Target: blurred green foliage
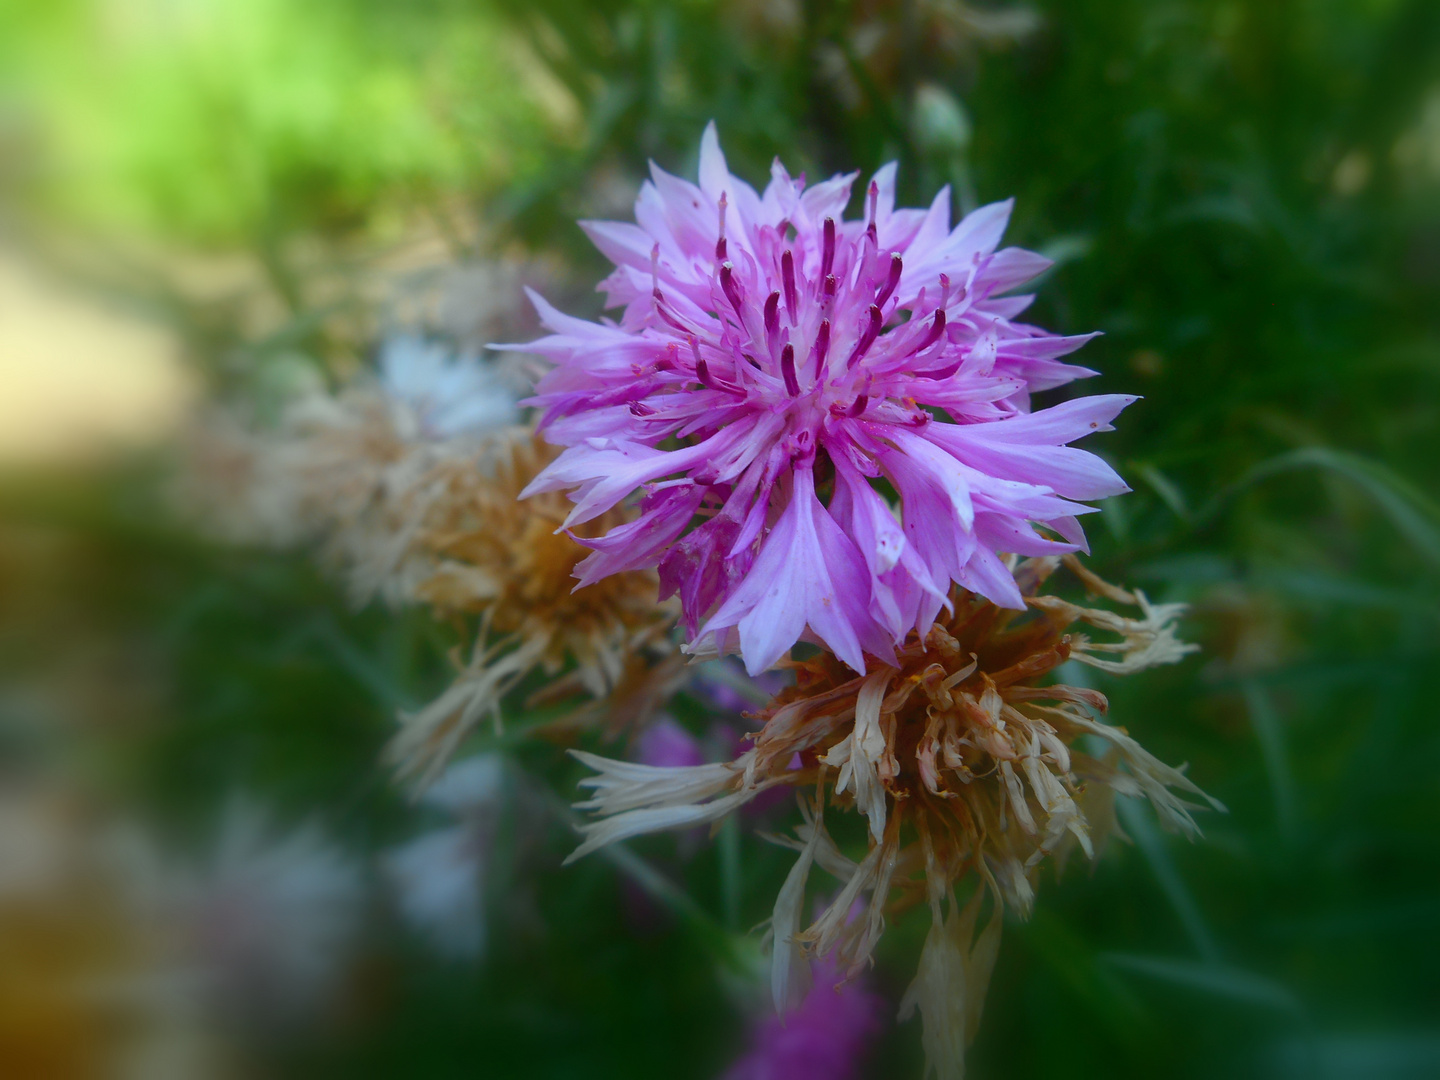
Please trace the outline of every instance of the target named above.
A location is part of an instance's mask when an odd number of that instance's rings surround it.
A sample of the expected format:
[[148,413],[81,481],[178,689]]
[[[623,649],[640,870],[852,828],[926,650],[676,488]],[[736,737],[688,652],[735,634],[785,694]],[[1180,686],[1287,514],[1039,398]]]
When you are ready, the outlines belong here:
[[37,194],[46,210],[91,229],[136,231],[155,240],[222,248],[297,231],[336,236],[362,228],[395,233],[404,214],[462,193],[489,193],[563,134],[546,110],[542,94],[524,92],[527,68],[494,14],[450,3],[398,4],[328,0],[300,5],[273,0],[182,0],[176,3],[70,1],[41,5],[9,0],[0,16],[7,31],[0,45],[1,88],[32,113],[44,165]]
[[[261,248],[303,235],[342,238],[421,204],[470,206],[503,243],[558,258],[576,289],[601,265],[572,222],[581,213],[621,214],[647,157],[684,173],[705,120],[716,118],[733,170],[761,181],[772,154],[815,174],[900,160],[904,201],[919,202],[950,182],[961,205],[1017,196],[1011,239],[1058,260],[1039,287],[1036,321],[1060,332],[1106,331],[1081,357],[1103,374],[1087,388],[1144,394],[1099,445],[1137,490],[1108,504],[1091,531],[1099,571],[1196,608],[1188,630],[1206,649],[1182,666],[1103,684],[1115,719],[1229,805],[1193,847],[1156,833],[1142,813],[1122,818],[1135,843],[1043,887],[1036,919],[1009,927],[972,1065],[974,1076],[1417,1077],[1440,1073],[1440,728],[1429,696],[1440,653],[1440,8],[1430,0],[1077,0],[980,13],[951,0],[731,0],[241,3],[27,5],[11,0],[0,19],[6,88],[53,140],[31,180],[52,223],[143,230],[160,241]],[[300,558],[211,550],[155,525],[148,504],[87,487],[64,497],[10,484],[6,517],[76,539],[105,588],[67,593],[75,624],[128,641],[159,689],[140,733],[107,733],[138,797],[179,817],[206,815],[230,785],[266,792],[295,814],[320,808],[359,846],[376,847],[404,829],[405,809],[374,762],[393,708],[439,689],[445,634],[418,615],[352,614]],[[478,969],[441,969],[401,942],[388,947],[389,978],[363,1024],[298,1051],[297,1071],[340,1075],[713,1076],[736,1051],[737,1016],[701,935],[677,918],[638,938],[606,863],[538,870],[539,934],[504,936]],[[714,846],[682,867],[668,839],[634,845],[688,887],[702,909],[740,931],[765,917],[787,860],[747,832],[740,879]],[[924,918],[886,936],[877,981],[897,1001],[917,955]],[[918,1030],[891,1030],[873,1061],[873,1076],[918,1075]],[[578,774],[543,744],[520,755],[565,795]],[[127,38],[106,19],[148,9],[164,31]],[[546,844],[558,856],[570,841],[555,827]]]

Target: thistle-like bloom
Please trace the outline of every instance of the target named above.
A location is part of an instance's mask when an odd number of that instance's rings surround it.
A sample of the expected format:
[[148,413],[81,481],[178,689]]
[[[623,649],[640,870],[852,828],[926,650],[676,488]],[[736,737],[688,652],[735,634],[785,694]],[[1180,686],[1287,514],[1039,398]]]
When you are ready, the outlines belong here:
[[[1060,560],[1051,556],[1019,563],[1013,574],[1031,610],[1026,617],[957,588],[951,592],[952,610],[922,636],[912,634],[894,659],[858,677],[829,653],[794,665],[798,681],[759,715],[764,723],[751,748],[731,763],[665,770],[577,753],[598,775],[582,782],[596,791],[584,807],[599,813],[572,859],[613,841],[659,829],[687,827],[718,820],[769,788],[790,784],[815,793],[802,801],[804,820],[787,843],[801,853],[773,908],[772,988],[778,1009],[795,1004],[807,958],[832,956],[852,976],[866,965],[890,911],[928,900],[934,923],[904,1008],[921,1010],[928,1054],[944,1076],[956,1075],[966,1042],[973,1034],[998,941],[1000,908],[1008,905],[1023,917],[1031,910],[1037,871],[1045,857],[1076,845],[1094,858],[1114,825],[1113,796],[1147,797],[1164,827],[1194,836],[1193,805],[1169,789],[1208,799],[1183,773],[1156,760],[1123,730],[1094,719],[1108,708],[1105,696],[1089,688],[1039,683],[1068,659],[1119,675],[1179,659],[1194,648],[1176,640],[1173,625],[1182,605],[1152,605],[1145,596],[1108,585],[1067,555],[1068,566],[1092,593],[1139,610],[1138,618],[1035,593]],[[854,859],[841,850],[825,828],[826,805],[859,810],[868,819],[868,849]],[[808,927],[801,928],[807,881],[816,866],[841,883],[837,896]],[[990,921],[975,933],[985,894],[994,898]],[[967,879],[976,884],[966,904],[956,904],[955,888]],[[1092,640],[1080,627],[1100,631],[1107,640]],[[1075,745],[1082,735],[1094,737],[1083,750]]]
[[[776,162],[763,196],[728,171],[712,124],[701,143],[698,187],[654,168],[635,205],[637,223],[583,222],[593,241],[618,267],[601,285],[622,321],[593,323],[564,315],[531,294],[550,335],[522,348],[553,360],[534,397],[547,439],[568,448],[524,493],[573,490],[567,528],[591,521],[640,491],[639,518],[583,543],[594,551],[576,570],[582,586],[625,570],[658,565],[664,595],[678,593],[691,637],[727,652],[737,645],[752,675],[772,665],[802,636],[823,644],[855,671],[865,671],[865,652],[888,662],[909,631],[928,632],[953,582],[1004,607],[1022,608],[1022,596],[998,551],[1032,557],[1074,551],[1085,544],[1076,516],[1092,509],[1079,502],[1128,490],[1116,473],[1097,457],[1066,445],[1108,424],[1133,397],[1085,397],[1031,413],[1030,395],[1094,372],[1058,361],[1094,335],[1062,337],[1016,321],[1031,297],[1003,295],[1049,266],[1047,259],[1015,247],[997,250],[1012,203],[984,206],[950,228],[948,188],[925,210],[895,210],[895,166],[882,167],[868,186],[861,220],[843,219],[855,173],[807,188]],[[880,489],[882,479],[900,497],[899,521]]]

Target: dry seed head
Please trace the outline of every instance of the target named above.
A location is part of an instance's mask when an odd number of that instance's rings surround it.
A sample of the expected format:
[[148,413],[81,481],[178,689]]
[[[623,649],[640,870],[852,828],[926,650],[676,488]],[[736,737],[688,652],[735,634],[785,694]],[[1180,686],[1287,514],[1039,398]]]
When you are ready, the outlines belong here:
[[[913,635],[897,653],[897,666],[873,664],[859,677],[828,652],[791,664],[797,681],[757,717],[764,722],[751,748],[732,763],[685,769],[653,769],[581,754],[598,775],[584,782],[596,795],[582,806],[600,813],[572,858],[629,835],[717,820],[768,787],[789,783],[801,789],[802,824],[779,842],[801,853],[774,907],[772,989],[780,1009],[794,1002],[807,956],[833,956],[852,974],[867,963],[889,915],[921,902],[929,905],[934,925],[906,1004],[925,1015],[927,1050],[944,1075],[958,1075],[964,1043],[972,1036],[998,940],[1001,907],[1029,915],[1039,863],[1075,845],[1094,858],[1113,824],[1113,795],[1148,797],[1165,827],[1193,836],[1198,832],[1185,794],[1209,800],[1181,771],[1156,760],[1124,731],[1096,720],[1109,706],[1103,695],[1087,687],[1043,683],[1067,660],[1122,674],[1179,659],[1192,650],[1173,634],[1182,605],[1152,605],[1145,596],[1106,584],[1069,556],[1064,561],[1091,593],[1139,610],[1130,615],[1037,594],[1061,559],[1032,559],[1014,568],[1030,609],[1014,612],[955,588],[951,609],[922,640]],[[825,813],[854,807],[868,820],[868,850],[858,862],[842,852],[825,828]],[[839,892],[815,920],[802,928],[806,880],[816,865],[840,882]],[[989,923],[976,933],[983,897],[993,896]],[[967,879],[976,883],[967,903],[956,906],[956,890]],[[1076,745],[1082,734],[1096,737],[1084,748]],[[952,988],[968,987],[957,1005]]]
[[[674,677],[669,634],[676,615],[672,604],[656,604],[657,582],[652,571],[630,571],[577,591],[573,570],[588,551],[562,528],[569,502],[557,492],[520,504],[517,493],[556,455],[526,430],[512,430],[471,455],[438,460],[419,481],[421,514],[412,531],[409,552],[423,566],[410,585],[413,597],[432,606],[438,615],[480,615],[481,627],[470,658],[449,690],[425,708],[402,717],[402,729],[388,751],[403,776],[432,779],[481,718],[498,717],[501,700],[536,667],[557,676],[571,659],[576,669],[550,686],[550,692],[582,690],[597,698],[621,691],[627,704],[655,697],[644,689],[657,681],[668,684]],[[583,531],[608,529],[623,522],[621,511],[612,511]]]
[[558,491],[519,503],[517,494],[557,455],[527,428],[513,426],[440,439],[421,436],[408,411],[376,390],[353,387],[334,397],[316,394],[293,404],[276,431],[263,435],[226,426],[207,457],[225,482],[231,517],[252,522],[249,538],[280,544],[316,542],[343,577],[357,606],[379,595],[394,605],[422,603],[440,616],[477,629],[453,685],[428,706],[407,715],[387,754],[403,775],[424,782],[435,777],[464,738],[487,716],[498,719],[501,700],[535,669],[558,677],[545,691],[552,699],[582,693],[596,699],[622,693],[618,710],[579,709],[571,722],[593,722],[602,711],[641,719],[676,676],[670,637],[675,615],[673,604],[656,604],[657,580],[653,571],[627,571],[576,592],[575,565],[589,553],[573,535],[596,535],[624,523],[627,512],[617,508],[571,533],[561,529],[570,504]]

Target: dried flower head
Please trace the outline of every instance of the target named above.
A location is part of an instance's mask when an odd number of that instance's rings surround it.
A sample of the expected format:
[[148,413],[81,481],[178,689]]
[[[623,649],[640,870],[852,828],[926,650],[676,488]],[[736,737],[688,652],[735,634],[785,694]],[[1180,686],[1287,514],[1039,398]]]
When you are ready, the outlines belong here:
[[190,469],[179,493],[187,507],[199,511],[205,525],[230,540],[288,546],[310,542],[322,547],[327,562],[342,572],[354,603],[361,605],[378,595],[395,605],[412,600],[414,535],[423,514],[429,474],[443,462],[475,455],[512,429],[517,419],[516,395],[508,386],[509,376],[475,357],[456,357],[440,346],[407,336],[390,339],[382,348],[374,377],[361,376],[334,395],[315,388],[288,401],[277,425],[258,428],[222,411],[203,417],[188,442]]
[[[550,336],[518,348],[542,354],[556,363],[537,386],[545,437],[568,448],[524,493],[573,490],[567,528],[594,521],[640,490],[640,516],[585,541],[594,553],[578,567],[582,585],[635,568],[657,566],[665,595],[678,593],[692,638],[741,651],[752,675],[770,666],[803,636],[819,642],[858,672],[867,653],[888,660],[910,632],[927,633],[954,582],[1003,606],[1024,608],[1016,583],[997,552],[1034,556],[1078,550],[1085,542],[1075,516],[1092,510],[1079,502],[1128,490],[1100,458],[1066,445],[1108,424],[1134,398],[1115,395],[1079,398],[1032,414],[1029,395],[1094,372],[1058,361],[1094,336],[1059,337],[1016,320],[1032,298],[1002,295],[1049,267],[1049,260],[1017,248],[996,250],[1010,215],[1010,201],[983,207],[950,228],[950,191],[943,190],[928,210],[895,209],[895,167],[882,167],[868,187],[863,220],[843,219],[855,173],[807,188],[776,162],[763,195],[729,173],[712,124],[701,142],[698,187],[654,168],[636,203],[637,224],[584,222],[593,241],[618,267],[601,286],[625,313],[619,325],[572,319],[532,296]],[[877,486],[883,479],[900,496],[900,521]]]
[[150,898],[152,918],[187,935],[186,947],[217,1010],[251,1031],[308,1022],[342,989],[363,923],[365,882],[361,867],[313,821],[283,834],[275,829],[269,813],[253,800],[236,796],[226,805],[209,865],[199,870],[174,868],[162,871]]
[[[1173,624],[1183,606],[1159,604],[1102,582],[1070,555],[1065,562],[1092,593],[1138,610],[1138,616],[1077,604],[1036,590],[1061,561],[1053,556],[1019,563],[1014,572],[1030,609],[1023,615],[956,588],[952,593],[953,611],[897,650],[895,664],[875,664],[861,677],[829,653],[795,663],[796,682],[763,711],[753,747],[731,763],[660,770],[580,754],[599,775],[582,782],[596,790],[584,807],[599,813],[572,859],[625,836],[716,820],[780,783],[813,790],[814,800],[801,796],[804,821],[785,842],[801,853],[774,906],[772,981],[777,1008],[793,1005],[807,956],[832,956],[852,975],[868,962],[889,913],[927,901],[935,922],[906,1004],[924,1013],[927,1051],[949,1076],[974,1027],[998,940],[1001,907],[1029,914],[1040,862],[1073,843],[1095,858],[1113,822],[1113,795],[1143,796],[1152,803],[1163,826],[1193,836],[1198,831],[1183,793],[1208,799],[1183,773],[1153,758],[1123,730],[1091,717],[1108,709],[1104,695],[1083,687],[1040,683],[1067,659],[1119,675],[1175,661],[1194,649],[1176,639]],[[857,861],[844,854],[825,828],[826,806],[858,809],[868,821],[869,850]],[[843,884],[835,898],[807,928],[800,926],[807,880],[816,865]],[[994,898],[990,923],[976,938],[974,932],[983,894]],[[956,887],[968,879],[977,887],[963,908],[955,904]]]
[[[431,704],[405,716],[388,755],[404,776],[427,782],[438,776],[448,758],[482,718],[498,715],[502,699],[537,668],[556,677],[544,692],[553,700],[580,693],[609,698],[615,725],[644,719],[674,687],[679,660],[669,640],[676,613],[670,605],[656,603],[657,578],[652,569],[617,573],[596,588],[574,591],[576,564],[588,554],[577,536],[624,526],[628,514],[616,507],[574,534],[560,529],[569,505],[558,492],[519,504],[517,496],[557,454],[513,421],[516,404],[503,379],[479,360],[449,357],[444,351],[409,338],[392,342],[381,354],[380,379],[347,387],[337,395],[311,394],[294,403],[277,431],[228,439],[235,452],[218,457],[234,506],[264,526],[259,537],[280,543],[318,542],[341,571],[357,605],[379,595],[394,605],[422,603],[475,638],[466,660],[456,660],[457,680]],[[583,709],[570,717],[574,723],[594,721],[596,709]]]
[[[529,673],[538,668],[558,677],[568,660],[575,663],[575,671],[545,690],[550,697],[580,689],[597,698],[616,694],[621,713],[645,713],[662,695],[645,689],[673,682],[670,639],[675,613],[669,605],[657,604],[654,572],[631,571],[610,577],[596,589],[574,590],[574,572],[586,549],[561,527],[567,507],[557,493],[521,504],[516,496],[555,455],[523,430],[473,453],[436,461],[420,480],[423,508],[409,541],[409,551],[422,555],[425,570],[413,573],[412,595],[442,615],[478,615],[479,629],[471,655],[454,684],[427,707],[403,717],[403,725],[388,753],[404,775],[431,779],[482,717],[499,715],[500,701]],[[618,527],[625,520],[618,509],[596,520],[594,528]]]

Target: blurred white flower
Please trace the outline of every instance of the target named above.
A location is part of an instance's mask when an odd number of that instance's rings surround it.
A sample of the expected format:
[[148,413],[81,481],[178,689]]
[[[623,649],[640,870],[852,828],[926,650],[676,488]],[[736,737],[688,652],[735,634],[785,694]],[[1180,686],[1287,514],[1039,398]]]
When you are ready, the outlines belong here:
[[309,1019],[322,1010],[338,988],[361,925],[365,886],[359,866],[312,823],[277,837],[265,812],[251,801],[237,797],[226,808],[208,867],[200,871],[163,871],[147,905],[175,937],[181,965],[193,967],[208,1004],[226,1024],[246,1029],[282,1027]]
[[382,347],[379,360],[382,389],[390,400],[408,409],[424,438],[442,439],[475,434],[517,422],[517,396],[500,370],[472,355],[455,355],[447,347],[408,333],[389,338]]
[[457,824],[430,831],[385,855],[383,864],[403,920],[443,955],[456,959],[474,959],[483,953],[486,939],[484,903],[489,855],[493,845],[497,815],[506,794],[505,762],[498,755],[481,755],[450,766],[425,792],[421,804],[444,810],[457,819]]

